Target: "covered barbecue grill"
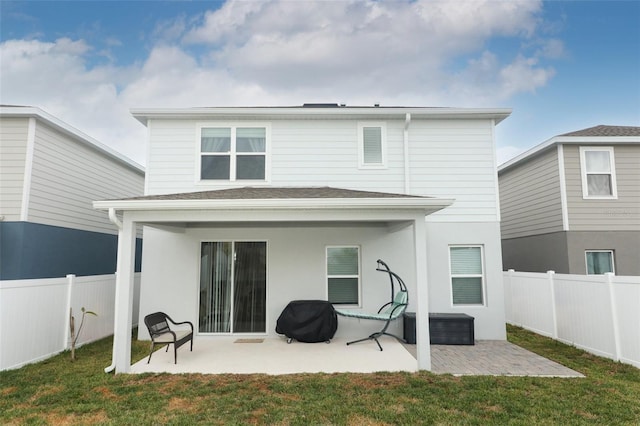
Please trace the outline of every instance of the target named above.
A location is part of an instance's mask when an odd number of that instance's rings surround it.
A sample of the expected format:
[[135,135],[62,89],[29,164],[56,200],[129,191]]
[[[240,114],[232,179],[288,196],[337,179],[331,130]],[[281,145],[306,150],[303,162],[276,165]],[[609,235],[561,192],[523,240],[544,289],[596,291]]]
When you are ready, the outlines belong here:
[[330,302],[321,300],[296,300],[289,303],[282,312],[277,321],[276,328],[276,332],[284,335],[288,337],[288,344],[294,339],[298,341],[308,343],[325,342],[329,343],[334,336],[336,332],[338,324],[337,316],[332,304]]

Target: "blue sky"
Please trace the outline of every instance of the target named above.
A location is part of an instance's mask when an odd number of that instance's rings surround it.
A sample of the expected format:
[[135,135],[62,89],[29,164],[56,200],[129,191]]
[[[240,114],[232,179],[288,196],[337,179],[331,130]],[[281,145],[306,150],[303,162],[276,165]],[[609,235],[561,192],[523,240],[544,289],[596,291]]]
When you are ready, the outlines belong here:
[[18,2],[0,1],[0,103],[37,106],[144,165],[145,129],[129,115],[129,108],[261,105],[299,105],[305,102],[336,102],[351,105],[381,105],[513,108],[513,114],[496,128],[499,163],[556,135],[601,124],[640,126],[640,1],[533,1],[474,0],[466,1],[300,1],[287,0],[255,1],[240,2],[168,1],[24,1]]

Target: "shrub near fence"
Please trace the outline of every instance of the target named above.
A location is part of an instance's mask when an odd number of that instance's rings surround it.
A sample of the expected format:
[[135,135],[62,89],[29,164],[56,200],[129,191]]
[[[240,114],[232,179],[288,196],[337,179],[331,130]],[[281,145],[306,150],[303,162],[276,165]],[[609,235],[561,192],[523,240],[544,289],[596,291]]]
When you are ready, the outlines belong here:
[[[112,334],[114,325],[115,274],[107,275],[77,277],[73,274],[63,278],[0,281],[0,370],[16,368],[26,364],[42,360],[70,348],[69,317],[69,309],[72,308],[78,326],[81,315],[81,308],[96,312],[97,316],[91,316],[86,319],[77,346],[97,340]],[[136,323],[138,318],[140,273],[135,275],[135,287],[133,311],[133,319]]]
[[640,368],[640,277],[616,276],[610,273],[602,275],[576,275],[556,274],[552,271],[545,273],[530,273],[511,270],[504,273],[505,302],[507,322],[575,346],[595,354],[633,365]]

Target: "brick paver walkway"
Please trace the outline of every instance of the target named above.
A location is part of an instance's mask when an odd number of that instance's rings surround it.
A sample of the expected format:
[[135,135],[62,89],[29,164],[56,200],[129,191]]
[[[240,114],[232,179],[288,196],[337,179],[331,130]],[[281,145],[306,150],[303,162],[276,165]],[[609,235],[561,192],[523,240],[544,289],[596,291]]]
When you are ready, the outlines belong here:
[[582,374],[506,341],[476,341],[474,345],[431,345],[432,373],[462,375],[495,375],[518,376],[569,377],[584,377]]

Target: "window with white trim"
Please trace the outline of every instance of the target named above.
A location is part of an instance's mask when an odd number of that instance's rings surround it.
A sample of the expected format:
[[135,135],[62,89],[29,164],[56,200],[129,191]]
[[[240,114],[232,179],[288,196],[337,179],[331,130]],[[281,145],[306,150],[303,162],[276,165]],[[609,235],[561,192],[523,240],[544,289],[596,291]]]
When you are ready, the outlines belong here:
[[601,198],[617,198],[617,193],[615,169],[614,152],[613,147],[580,147],[581,173],[582,180],[583,198],[592,198],[596,199]]
[[267,129],[263,127],[212,127],[206,126],[200,128],[200,180],[234,181],[243,180],[257,180],[262,181],[266,180],[267,154]]
[[384,123],[374,122],[360,122],[358,125],[359,168],[386,168],[386,127]]
[[345,305],[360,305],[360,260],[359,247],[355,246],[326,247],[327,287],[328,301],[334,304]]
[[588,275],[603,274],[610,272],[615,274],[614,259],[614,252],[611,250],[585,250],[586,266],[586,271]]
[[452,305],[485,305],[485,287],[483,250],[483,246],[449,246],[452,299]]

